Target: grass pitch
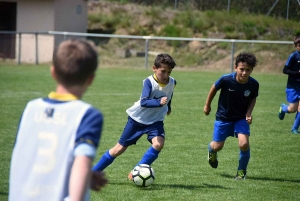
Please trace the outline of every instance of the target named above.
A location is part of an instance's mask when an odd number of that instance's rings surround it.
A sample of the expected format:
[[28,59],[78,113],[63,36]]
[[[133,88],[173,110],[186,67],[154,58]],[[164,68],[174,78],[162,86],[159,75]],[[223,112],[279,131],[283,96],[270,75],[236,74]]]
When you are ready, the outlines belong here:
[[[299,165],[300,151],[300,136],[291,134],[290,130],[294,119],[294,114],[288,114],[282,122],[277,116],[280,103],[285,102],[285,88],[287,76],[282,74],[260,74],[253,72],[252,76],[258,80],[260,84],[259,96],[253,112],[253,121],[250,140],[251,156],[247,172],[247,179],[240,181],[234,180],[238,163],[239,152],[236,138],[228,138],[223,150],[219,154],[219,165],[218,169],[212,169],[207,162],[207,144],[211,142],[214,118],[218,96],[213,100],[211,115],[205,116],[203,112],[203,108],[208,91],[212,85],[224,72],[183,71],[175,68],[171,76],[177,80],[177,84],[173,98],[171,115],[166,117],[165,123],[166,137],[165,146],[159,157],[152,165],[156,174],[156,179],[153,185],[147,188],[139,188],[127,179],[127,174],[136,164],[150,145],[144,136],[135,146],[130,147],[125,153],[117,158],[114,163],[105,170],[110,182],[101,192],[92,192],[92,201],[126,201],[137,200],[141,201],[208,200],[254,200],[270,200],[274,201],[291,200],[299,200],[300,194],[300,169]],[[55,90],[55,83],[50,76],[49,67],[44,65],[36,66],[24,65],[20,66],[0,64],[0,131],[1,155],[0,200],[7,200],[10,160],[19,118],[27,102],[34,98],[47,96],[49,92]],[[104,115],[105,120],[103,133],[96,160],[117,142],[127,120],[127,116],[125,110],[138,100],[142,87],[142,80],[152,74],[152,70],[139,69],[117,69],[99,68],[95,81],[82,99],[92,104],[101,110]]]

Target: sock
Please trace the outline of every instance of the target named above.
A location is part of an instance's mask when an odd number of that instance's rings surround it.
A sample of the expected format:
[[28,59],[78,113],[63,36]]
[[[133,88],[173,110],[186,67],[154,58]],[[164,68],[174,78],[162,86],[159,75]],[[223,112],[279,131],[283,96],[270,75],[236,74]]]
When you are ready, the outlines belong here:
[[294,124],[293,125],[292,130],[298,130],[300,123],[300,114],[298,111],[295,116]]
[[104,153],[106,154],[103,154],[101,158],[98,162],[92,169],[92,171],[102,171],[113,162],[115,158],[113,157],[109,154],[109,150]]
[[285,105],[282,107],[282,111],[285,113],[289,113],[288,110],[288,105]]
[[146,151],[144,155],[140,161],[137,165],[142,164],[146,164],[151,165],[157,158],[160,152],[160,151],[155,150],[151,145],[150,148]]
[[250,158],[250,148],[246,151],[244,151],[240,150],[240,154],[239,163],[238,170],[246,170],[247,168],[248,163]]
[[213,153],[217,153],[217,152],[211,149],[210,143],[209,142],[208,147],[209,152]]

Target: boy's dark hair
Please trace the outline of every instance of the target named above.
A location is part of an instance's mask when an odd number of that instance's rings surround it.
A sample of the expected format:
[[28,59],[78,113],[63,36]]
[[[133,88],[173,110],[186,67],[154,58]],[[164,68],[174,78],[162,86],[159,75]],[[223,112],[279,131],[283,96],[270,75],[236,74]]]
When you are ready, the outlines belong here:
[[53,65],[56,73],[56,77],[58,82],[65,86],[69,86],[80,85],[84,84],[91,75],[95,73],[98,65],[98,55],[93,45],[87,41],[82,40],[78,39],[69,39],[71,40],[66,40],[61,43],[54,51],[53,56]]
[[161,66],[161,64],[167,65],[173,69],[174,68],[176,64],[172,57],[170,55],[166,54],[162,53],[164,54],[158,54],[154,62],[154,66],[157,68],[160,68]]
[[300,43],[300,35],[298,35],[294,37],[294,44],[295,46]]
[[241,52],[243,53],[238,54],[237,58],[236,56],[235,66],[238,66],[238,63],[243,62],[247,63],[250,67],[254,68],[256,65],[258,61],[254,54],[245,52]]

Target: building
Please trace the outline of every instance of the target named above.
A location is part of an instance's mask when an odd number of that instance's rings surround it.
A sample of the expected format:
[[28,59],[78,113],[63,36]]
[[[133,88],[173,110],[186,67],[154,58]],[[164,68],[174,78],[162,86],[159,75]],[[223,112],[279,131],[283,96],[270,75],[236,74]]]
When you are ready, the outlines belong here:
[[19,59],[23,62],[30,63],[34,63],[38,59],[39,62],[47,62],[51,61],[53,48],[64,38],[61,36],[54,36],[46,34],[39,34],[42,32],[55,31],[76,32],[87,33],[87,4],[87,0],[0,0],[0,31],[19,32],[24,32],[21,34],[12,34],[8,33],[4,34],[0,34],[0,58]]

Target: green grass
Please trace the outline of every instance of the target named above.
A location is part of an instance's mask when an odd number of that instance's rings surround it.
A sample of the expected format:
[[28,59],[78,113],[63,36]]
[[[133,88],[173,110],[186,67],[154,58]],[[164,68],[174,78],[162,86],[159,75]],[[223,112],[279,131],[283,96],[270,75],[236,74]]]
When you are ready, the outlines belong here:
[[[245,181],[234,181],[238,160],[238,149],[237,138],[228,138],[224,148],[219,154],[219,169],[212,169],[207,162],[207,145],[211,139],[217,100],[216,96],[213,102],[211,115],[205,116],[203,112],[203,108],[208,91],[213,83],[223,72],[184,71],[175,68],[172,75],[178,82],[173,98],[172,104],[173,112],[165,119],[166,141],[165,146],[159,157],[152,165],[156,173],[156,179],[154,184],[148,188],[139,188],[127,180],[127,174],[139,160],[149,146],[147,141],[143,136],[136,146],[131,147],[110,166],[105,170],[110,182],[101,192],[92,193],[92,201],[96,201],[165,200],[171,201],[178,200],[231,200],[248,200],[252,201],[263,200],[270,201],[299,200],[300,194],[300,173],[299,168],[300,136],[292,135],[290,131],[294,118],[294,114],[287,115],[283,122],[278,119],[277,114],[280,103],[285,102],[285,88],[287,76],[280,74],[262,74],[253,72],[252,76],[260,82],[260,90],[253,116],[254,120],[251,126],[251,158],[248,168],[248,175]],[[49,92],[55,89],[55,82],[51,79],[48,66],[43,65],[37,66],[24,65],[20,66],[0,64],[0,133],[1,155],[0,166],[1,170],[0,189],[0,200],[7,200],[10,160],[19,118],[27,102],[34,98],[46,96]],[[151,69],[147,70],[141,69],[102,68],[98,70],[96,80],[82,99],[92,104],[103,112],[105,120],[103,133],[97,159],[117,142],[126,122],[126,115],[125,110],[133,104],[140,96],[143,79],[152,73]]]

